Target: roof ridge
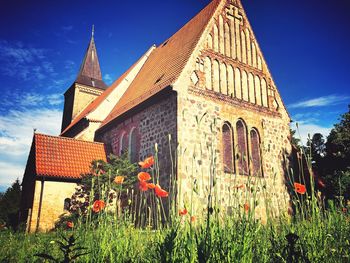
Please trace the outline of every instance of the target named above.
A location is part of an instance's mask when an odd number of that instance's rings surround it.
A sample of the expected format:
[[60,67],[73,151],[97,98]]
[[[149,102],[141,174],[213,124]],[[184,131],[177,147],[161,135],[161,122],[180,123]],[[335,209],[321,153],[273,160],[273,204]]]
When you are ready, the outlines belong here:
[[100,142],[84,141],[86,140],[77,139],[68,137],[60,136],[50,135],[41,133],[37,133],[37,132],[33,135],[35,136],[39,135],[40,136],[56,138],[56,139],[69,140],[81,142],[88,143],[104,145],[104,143]]
[[[213,0],[170,37],[154,50],[140,71],[120,100],[116,105],[112,111],[103,122],[102,126],[98,130],[109,123],[117,117],[129,110],[138,104],[143,102],[163,89],[174,83],[181,74],[198,42],[218,6],[222,0]],[[137,103],[134,101],[140,101]]]
[[[66,127],[64,131],[62,131],[60,135],[62,135],[68,131],[76,124],[81,120],[98,108],[104,100],[105,99],[117,88],[128,75],[140,62],[145,56],[147,56],[147,60],[154,50],[151,49],[155,47],[154,46],[153,44],[138,60],[127,69],[125,71],[122,75],[120,75],[118,79],[113,82],[102,94],[94,99],[91,103],[86,106],[84,110],[79,113],[70,124]],[[147,55],[150,50],[152,52],[148,55]]]

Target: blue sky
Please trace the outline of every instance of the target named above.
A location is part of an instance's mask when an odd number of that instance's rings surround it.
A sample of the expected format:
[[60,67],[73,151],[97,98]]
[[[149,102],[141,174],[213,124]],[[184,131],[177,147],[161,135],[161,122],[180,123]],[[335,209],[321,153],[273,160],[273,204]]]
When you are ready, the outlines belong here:
[[[80,66],[91,35],[91,25],[95,24],[95,38],[104,80],[109,84],[114,80],[139,58],[152,45],[161,43],[175,32],[207,4],[209,0],[145,1],[80,1],[12,0],[3,2],[0,11],[0,80],[1,84],[0,125],[0,191],[9,186],[18,176],[21,180],[28,155],[34,127],[40,132],[55,135],[59,134],[63,105],[63,92],[73,83]],[[304,140],[308,133],[321,132],[326,136],[340,115],[347,111],[347,106],[350,102],[349,74],[350,50],[350,1],[346,0],[295,0],[291,1],[269,0],[262,1],[242,0],[251,24],[282,97],[293,119],[300,124],[300,133]]]

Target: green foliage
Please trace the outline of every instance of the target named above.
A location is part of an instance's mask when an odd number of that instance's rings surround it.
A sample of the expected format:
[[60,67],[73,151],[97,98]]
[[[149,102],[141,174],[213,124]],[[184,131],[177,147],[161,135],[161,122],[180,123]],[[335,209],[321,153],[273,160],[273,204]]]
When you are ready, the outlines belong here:
[[45,253],[38,253],[34,255],[34,256],[42,258],[51,261],[59,263],[59,262],[64,263],[69,263],[74,262],[79,258],[82,256],[89,254],[89,252],[86,252],[86,248],[77,246],[76,241],[76,237],[75,239],[74,235],[70,235],[69,239],[64,236],[61,237],[62,240],[56,240],[51,243],[58,244],[61,251],[63,255],[62,254],[63,259],[61,260],[49,254]]
[[[106,203],[112,203],[116,198],[120,198],[128,189],[132,188],[136,181],[138,168],[137,164],[130,163],[126,152],[123,156],[119,157],[112,155],[109,156],[109,161],[97,160],[93,161],[91,165],[91,173],[82,175],[82,179],[71,199],[71,205],[69,211],[76,216],[72,218],[75,222],[79,215],[87,216],[89,206],[91,206],[95,200],[102,200]],[[115,176],[124,176],[124,181],[122,185],[114,183]],[[67,220],[67,218],[62,218],[61,223]]]
[[326,187],[323,191],[329,199],[335,199],[333,198],[350,200],[350,104],[349,106],[349,112],[342,115],[338,124],[335,124],[328,137],[326,144],[322,135],[317,133],[313,135],[312,139],[308,144],[308,150],[305,150],[311,154],[313,163],[313,167],[316,173],[325,183]]
[[[100,227],[93,230],[84,224],[73,231],[74,237],[79,237],[80,245],[71,246],[71,256],[89,251],[90,253],[77,258],[76,262],[201,262],[350,262],[350,234],[349,214],[345,214],[335,208],[305,220],[287,221],[289,220],[271,221],[265,225],[249,220],[235,220],[229,217],[223,222],[213,219],[208,230],[210,234],[209,239],[205,223],[190,224],[187,216],[170,228],[156,231],[149,229],[142,230],[126,224],[112,222],[101,218]],[[45,254],[62,261],[65,252],[61,250],[61,244],[54,240],[61,240],[61,233],[50,233],[25,236],[19,233],[6,232],[0,235],[0,262],[37,262],[38,258],[33,255],[38,254]],[[73,252],[73,248],[84,247],[85,250]],[[61,241],[64,246],[68,245],[68,241]],[[72,235],[64,232],[63,236],[68,236]]]
[[341,116],[340,122],[334,126],[327,138],[327,142],[326,144],[327,150],[327,154],[335,161],[337,165],[339,170],[350,169],[350,104],[349,107],[349,111]]
[[96,160],[92,162],[91,173],[83,175],[83,179],[82,179],[81,184],[85,187],[86,191],[91,192],[92,189],[95,194],[95,199],[104,199],[102,191],[106,192],[106,190],[112,190],[116,191],[121,189],[117,184],[113,184],[113,180],[114,180],[116,176],[125,176],[122,192],[133,186],[136,181],[138,168],[137,164],[129,162],[128,155],[129,154],[125,153],[120,157],[112,155],[109,156],[109,161],[105,162],[102,160]]
[[21,188],[19,180],[17,179],[12,185],[10,188],[8,188],[4,194],[0,196],[0,224],[5,224],[13,229],[17,229],[19,222],[19,212],[20,208],[21,192]]

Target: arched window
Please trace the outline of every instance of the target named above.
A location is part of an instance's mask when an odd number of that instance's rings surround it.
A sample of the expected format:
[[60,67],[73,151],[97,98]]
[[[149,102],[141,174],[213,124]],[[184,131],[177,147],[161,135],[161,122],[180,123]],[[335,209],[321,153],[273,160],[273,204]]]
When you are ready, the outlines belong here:
[[262,176],[262,164],[261,160],[260,141],[260,137],[258,132],[256,129],[252,129],[250,132],[251,146],[251,161],[252,175],[257,176]]
[[236,123],[237,141],[237,151],[238,149],[237,159],[239,174],[244,175],[248,175],[249,173],[248,159],[249,160],[247,144],[247,131],[245,123],[241,120],[240,120]]
[[229,123],[225,123],[223,126],[222,131],[222,141],[223,151],[222,149],[223,157],[223,164],[224,172],[230,173],[234,173],[235,169],[234,168],[234,164],[233,137],[233,133],[231,125]]
[[66,198],[64,201],[64,210],[67,210],[67,212],[70,208],[71,203],[71,199],[70,198]]
[[135,127],[131,129],[129,136],[129,148],[128,154],[129,152],[129,158],[132,163],[136,162],[138,161],[137,144],[137,132]]
[[128,144],[127,137],[125,132],[123,132],[120,138],[119,149],[119,155],[121,155],[125,153],[128,149]]

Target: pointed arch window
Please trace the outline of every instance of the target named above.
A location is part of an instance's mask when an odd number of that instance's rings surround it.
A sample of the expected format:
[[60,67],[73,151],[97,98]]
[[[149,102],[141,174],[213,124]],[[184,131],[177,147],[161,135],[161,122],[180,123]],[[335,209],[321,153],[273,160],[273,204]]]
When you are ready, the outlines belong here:
[[224,124],[222,128],[222,144],[223,150],[222,148],[223,156],[223,164],[224,172],[229,173],[234,173],[235,170],[234,163],[233,137],[233,133],[231,124],[227,122]]
[[247,139],[247,129],[245,124],[243,120],[239,120],[236,124],[237,142],[237,151],[238,149],[237,158],[237,162],[239,174],[244,175],[248,175],[249,173],[248,159],[249,161],[248,151],[247,144],[248,146]]
[[125,132],[123,132],[120,138],[119,149],[119,154],[120,156],[124,154],[128,149],[128,145],[127,136]]
[[253,128],[250,132],[251,148],[251,161],[252,175],[255,176],[263,176],[262,169],[261,153],[260,146],[260,138],[259,133],[257,129]]
[[133,127],[130,132],[129,137],[129,149],[128,154],[129,152],[129,158],[132,163],[137,162],[138,160],[137,143],[137,132],[135,127]]

